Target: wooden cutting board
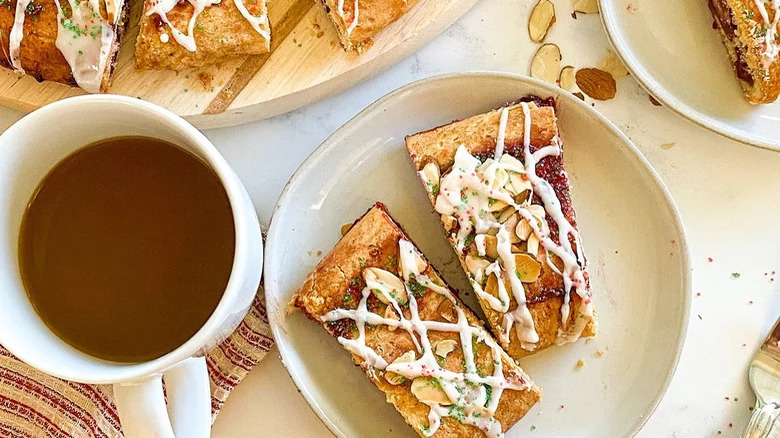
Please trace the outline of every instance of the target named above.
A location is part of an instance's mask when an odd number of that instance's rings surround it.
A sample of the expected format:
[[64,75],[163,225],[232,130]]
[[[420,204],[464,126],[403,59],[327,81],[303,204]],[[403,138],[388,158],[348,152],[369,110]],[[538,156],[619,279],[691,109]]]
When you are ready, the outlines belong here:
[[[338,37],[321,4],[310,0],[269,0],[269,13],[272,29],[271,53],[265,55],[243,58],[204,68],[178,71],[135,71],[134,66],[134,44],[137,36],[142,0],[131,0],[130,26],[123,39],[111,92],[140,98],[166,107],[201,128],[228,126],[268,117],[295,109],[348,87],[390,65],[432,39],[469,10],[479,0],[422,0],[407,14],[375,37],[373,46],[360,55],[344,52],[338,41]],[[31,77],[18,75],[13,71],[0,68],[0,104],[26,111],[31,111],[53,101],[85,93],[80,89],[50,82],[39,83]]]

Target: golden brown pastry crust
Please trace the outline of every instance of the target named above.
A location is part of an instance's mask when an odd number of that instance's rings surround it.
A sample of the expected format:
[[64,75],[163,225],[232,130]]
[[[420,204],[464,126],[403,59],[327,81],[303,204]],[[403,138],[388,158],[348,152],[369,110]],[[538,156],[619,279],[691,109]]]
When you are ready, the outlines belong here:
[[[754,0],[708,0],[710,9],[737,76],[746,98],[752,104],[773,103],[780,94],[780,58],[776,59],[766,68],[763,58],[764,42],[759,36],[764,31],[765,25]],[[767,8],[772,20],[772,8]]]
[[[350,336],[353,325],[345,323],[322,323],[321,316],[336,308],[348,308],[359,296],[362,286],[356,285],[354,279],[359,279],[364,267],[378,267],[395,271],[398,258],[398,239],[409,239],[381,204],[377,204],[362,217],[324,258],[307,278],[303,286],[295,295],[292,304],[304,312],[312,320],[321,324],[334,336]],[[395,387],[385,380],[383,371],[366,367],[366,375],[386,396],[388,402],[393,404],[409,425],[419,434],[423,436],[419,426],[428,424],[428,406],[417,400],[410,390],[411,381]],[[529,383],[529,389],[525,391],[504,390],[495,416],[505,431],[522,418],[531,407],[540,400],[541,392],[509,356],[503,353],[502,361],[505,373],[509,370]],[[415,347],[407,333],[402,330],[389,331],[384,325],[367,332],[366,343],[390,362]],[[474,426],[463,424],[450,417],[444,417],[440,428],[433,436],[437,438],[480,438],[486,435]],[[430,291],[417,300],[421,317],[426,320],[444,320],[441,315],[449,302],[442,295]],[[492,372],[492,358],[488,347],[480,343],[477,352],[477,364],[484,367],[486,373]],[[462,366],[460,348],[447,355],[446,368],[460,372]],[[445,338],[457,339],[457,333],[429,332],[432,343]],[[461,303],[470,324],[476,327],[483,327],[481,323],[469,309]],[[437,283],[445,284],[430,265],[424,273]],[[359,365],[364,361],[360,356],[352,355],[355,364]],[[373,306],[386,306],[372,297]]]
[[[237,8],[233,0],[223,0],[219,4],[207,6],[197,19],[194,31],[197,50],[192,53],[175,41],[167,24],[163,23],[157,14],[147,15],[146,13],[153,0],[145,0],[136,47],[135,65],[139,69],[176,69],[202,66],[246,55],[256,55],[269,52],[271,41],[256,31]],[[187,2],[180,2],[166,16],[176,28],[185,33],[193,10],[192,5]],[[258,15],[267,13],[266,0],[245,0],[244,4],[249,12]],[[168,34],[168,43],[163,43],[159,37],[164,33]]]
[[326,10],[337,30],[341,43],[345,50],[354,50],[359,53],[368,48],[372,43],[371,37],[401,17],[413,7],[419,0],[358,0],[358,24],[350,34],[347,30],[351,23],[354,12],[354,0],[344,0],[343,7],[344,13],[343,18],[338,11],[338,0],[322,0]]
[[[72,74],[70,66],[56,45],[58,28],[57,19],[57,8],[53,0],[32,0],[23,25],[23,32],[24,36],[20,44],[20,60],[25,73],[35,78],[39,81],[52,81],[74,86],[78,86]],[[0,45],[3,49],[0,59],[0,65],[13,70],[8,51],[9,45],[9,35],[14,23],[17,0],[8,0],[0,4]],[[121,38],[125,30],[129,14],[129,4],[126,0],[123,5],[119,22],[115,30],[116,38],[111,47],[108,64],[101,83],[101,92],[106,92],[110,86],[111,81]]]
[[[494,156],[499,125],[500,110],[489,112],[406,137],[406,146],[415,167],[419,171],[430,162],[437,163],[443,176],[452,166],[456,151],[463,144],[472,155],[481,157]],[[562,321],[561,308],[563,301],[563,279],[551,270],[546,263],[542,263],[542,273],[537,281],[527,285],[526,292],[527,304],[540,339],[533,351],[523,349],[515,331],[511,330],[509,345],[502,341],[502,345],[512,358],[518,359],[535,353],[554,345]],[[561,203],[563,214],[576,229],[576,219],[568,190],[568,181],[563,170],[562,157],[546,157],[536,166],[539,176],[549,180],[554,174],[558,181],[552,184]],[[530,138],[532,149],[549,145],[558,134],[556,118],[553,108],[547,106],[539,107],[531,102],[531,125]],[[524,126],[524,115],[518,104],[509,108],[505,137],[505,151],[522,161]],[[479,300],[489,325],[495,336],[501,339],[503,314],[491,308],[489,303]],[[569,321],[573,322],[582,299],[575,293],[571,293],[571,312]],[[596,322],[594,317],[586,326],[581,336],[590,337],[596,334]],[[465,254],[457,253],[463,268],[468,274],[465,263]],[[435,199],[429,190],[425,190],[434,206]],[[548,216],[547,220],[551,229],[557,228]],[[449,239],[455,248],[456,238],[450,235]],[[513,301],[510,311],[518,305]],[[541,255],[545,248],[540,247]]]

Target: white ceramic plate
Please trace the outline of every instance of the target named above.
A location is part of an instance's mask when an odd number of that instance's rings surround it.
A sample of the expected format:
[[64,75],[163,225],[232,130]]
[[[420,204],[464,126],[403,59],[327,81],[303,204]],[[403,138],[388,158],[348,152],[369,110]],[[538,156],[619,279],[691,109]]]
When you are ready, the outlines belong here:
[[780,150],[780,103],[753,106],[745,100],[717,31],[712,28],[713,19],[705,0],[670,1],[666,0],[599,0],[602,20],[613,45],[634,77],[665,106],[696,123],[733,139],[757,146]]
[[[403,87],[377,101],[337,131],[306,160],[287,184],[273,215],[267,241],[265,281],[269,315],[282,358],[296,384],[316,412],[336,435],[344,437],[411,437],[416,436],[335,340],[297,311],[285,316],[287,304],[308,273],[340,237],[340,227],[364,213],[376,201],[382,201],[448,282],[459,291],[471,308],[476,308],[465,277],[418,180],[404,146],[404,136],[495,108],[526,95],[555,96],[574,202],[589,261],[595,303],[601,325],[598,339],[549,350],[520,362],[544,392],[544,399],[506,437],[528,436],[533,425],[535,436],[585,437],[628,437],[636,433],[660,401],[674,372],[686,333],[690,296],[690,270],[684,233],[675,207],[659,177],[628,139],[603,117],[575,97],[536,80],[508,74],[474,73],[435,77]],[[577,370],[577,360],[584,360],[585,366]],[[604,357],[597,357],[596,350],[604,350]]]

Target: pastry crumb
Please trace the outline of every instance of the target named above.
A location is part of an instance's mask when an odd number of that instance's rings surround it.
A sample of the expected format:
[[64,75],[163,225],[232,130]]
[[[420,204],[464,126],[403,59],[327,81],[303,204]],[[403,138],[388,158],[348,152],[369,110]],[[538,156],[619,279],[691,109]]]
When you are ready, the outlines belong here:
[[585,366],[585,364],[584,360],[580,359],[576,364],[577,368],[581,368]]
[[605,354],[604,350],[600,349],[599,349],[595,352],[596,356],[601,357]]

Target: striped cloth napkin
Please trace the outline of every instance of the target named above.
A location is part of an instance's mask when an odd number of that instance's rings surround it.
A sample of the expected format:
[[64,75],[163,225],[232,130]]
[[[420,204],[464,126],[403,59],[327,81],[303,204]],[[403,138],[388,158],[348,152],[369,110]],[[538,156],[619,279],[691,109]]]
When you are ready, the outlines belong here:
[[[110,385],[88,385],[61,380],[39,372],[20,361],[0,346],[0,438],[119,438],[123,436]],[[264,295],[262,285],[248,314],[231,336],[208,354],[207,363],[211,386],[212,422],[215,418],[231,391],[265,355],[273,345],[264,304]]]

